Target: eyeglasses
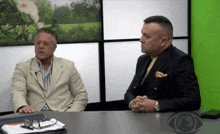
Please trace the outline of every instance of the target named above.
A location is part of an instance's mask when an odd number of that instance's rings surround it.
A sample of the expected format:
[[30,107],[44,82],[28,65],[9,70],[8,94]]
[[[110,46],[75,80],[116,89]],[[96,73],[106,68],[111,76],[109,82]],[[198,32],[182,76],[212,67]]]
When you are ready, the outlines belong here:
[[26,128],[31,130],[36,129],[40,129],[47,128],[53,126],[57,123],[57,119],[56,122],[54,124],[46,125],[47,126],[42,126],[40,125],[40,121],[36,119],[32,120],[28,119],[24,119],[24,125],[23,125],[20,127]]

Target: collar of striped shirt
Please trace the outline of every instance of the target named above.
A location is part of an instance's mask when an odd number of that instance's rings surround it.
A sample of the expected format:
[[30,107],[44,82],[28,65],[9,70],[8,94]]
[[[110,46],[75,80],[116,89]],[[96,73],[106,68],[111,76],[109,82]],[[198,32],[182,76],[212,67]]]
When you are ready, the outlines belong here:
[[36,56],[37,61],[39,65],[40,70],[42,77],[43,82],[44,80],[44,86],[45,90],[48,90],[49,88],[49,86],[51,82],[52,73],[53,63],[53,57],[52,57],[50,66],[48,70],[45,70],[41,63],[42,62],[38,59],[37,58]]
[[[39,67],[42,66],[43,68],[43,66],[40,60],[35,56],[36,59],[39,66]],[[50,67],[53,66],[53,62],[54,56],[51,58],[51,62]],[[48,68],[48,70],[49,70],[49,69]]]

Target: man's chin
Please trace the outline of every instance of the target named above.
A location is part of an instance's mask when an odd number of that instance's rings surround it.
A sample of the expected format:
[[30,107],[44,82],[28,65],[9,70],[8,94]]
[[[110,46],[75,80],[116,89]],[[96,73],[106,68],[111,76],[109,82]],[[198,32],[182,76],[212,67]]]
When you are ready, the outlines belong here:
[[45,60],[45,57],[41,56],[36,56],[40,61]]
[[141,52],[144,53],[148,54],[145,50],[141,49]]

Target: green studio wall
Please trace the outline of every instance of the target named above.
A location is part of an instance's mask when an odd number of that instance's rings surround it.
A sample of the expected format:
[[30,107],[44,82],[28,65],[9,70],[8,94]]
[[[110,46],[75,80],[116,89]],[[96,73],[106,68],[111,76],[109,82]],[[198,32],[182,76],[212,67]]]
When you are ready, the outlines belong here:
[[208,110],[213,109],[220,110],[220,0],[191,0],[191,54],[193,58],[195,67],[195,71],[198,78],[200,89],[201,96],[202,100],[201,107],[200,109],[204,109]]

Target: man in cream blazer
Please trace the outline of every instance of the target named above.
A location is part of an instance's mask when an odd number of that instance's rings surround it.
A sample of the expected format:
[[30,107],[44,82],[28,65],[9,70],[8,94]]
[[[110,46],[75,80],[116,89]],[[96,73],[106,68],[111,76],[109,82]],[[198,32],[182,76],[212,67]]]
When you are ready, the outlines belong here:
[[[25,62],[17,64],[14,73],[12,80],[12,101],[15,112],[26,113],[31,113],[35,111],[47,111],[48,109],[54,111],[67,111],[76,112],[84,110],[87,104],[87,93],[85,87],[82,82],[80,75],[75,67],[73,62],[60,58],[53,56],[53,54],[56,48],[56,36],[54,32],[49,29],[44,28],[40,30],[36,36],[35,41],[35,49],[36,57],[32,58]],[[48,75],[45,78],[44,75]]]

